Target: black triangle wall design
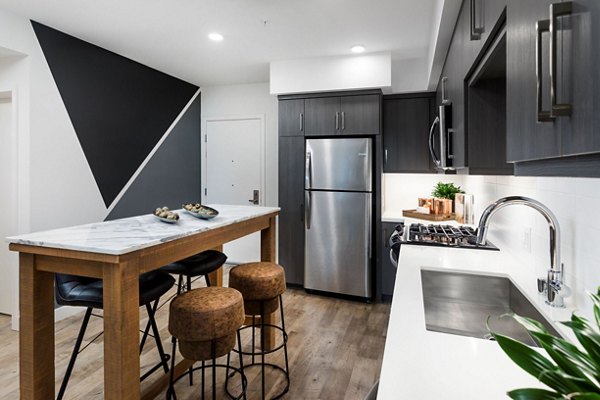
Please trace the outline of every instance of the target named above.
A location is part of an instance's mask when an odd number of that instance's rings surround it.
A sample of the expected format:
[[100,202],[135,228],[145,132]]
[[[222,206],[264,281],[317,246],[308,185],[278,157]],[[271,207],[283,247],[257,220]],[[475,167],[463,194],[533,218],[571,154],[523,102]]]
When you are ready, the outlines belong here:
[[196,86],[39,23],[32,21],[32,25],[90,167],[106,206],[109,206],[198,89]]
[[200,202],[201,189],[200,178],[200,126],[199,122],[201,118],[200,105],[200,96],[198,96],[182,116],[165,140],[153,155],[110,213],[106,220],[151,213],[156,207],[167,206],[172,209],[179,209],[183,203],[192,202]]

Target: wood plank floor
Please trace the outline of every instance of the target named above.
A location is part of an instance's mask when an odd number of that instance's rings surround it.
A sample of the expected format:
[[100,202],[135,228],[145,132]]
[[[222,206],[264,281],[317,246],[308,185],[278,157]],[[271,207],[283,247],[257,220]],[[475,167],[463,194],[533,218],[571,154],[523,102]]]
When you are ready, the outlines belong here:
[[[304,290],[288,289],[284,296],[285,321],[289,337],[288,345],[291,386],[286,399],[327,400],[343,399],[362,400],[379,375],[390,308],[389,304],[368,304],[305,294]],[[65,399],[103,399],[103,336],[91,341],[102,332],[102,319],[92,317],[82,346],[89,345],[79,356],[66,393]],[[0,399],[18,399],[18,333],[10,330],[10,317],[0,315]],[[82,314],[62,320],[56,324],[56,387],[57,393],[81,323]],[[200,399],[200,372],[196,372],[194,385],[190,387],[185,377],[176,384],[178,399]],[[157,320],[165,352],[171,352],[170,337],[167,330],[168,304],[157,311]],[[249,382],[248,400],[260,399],[260,368],[254,367],[246,370]],[[158,361],[155,342],[150,338],[141,356],[142,372],[147,370]],[[282,388],[283,380],[276,371],[268,371],[267,376],[268,399]],[[283,351],[269,356],[268,361],[284,366]],[[226,398],[222,387],[223,375],[218,373],[218,398]],[[142,383],[142,389],[159,376],[158,372]],[[245,349],[251,342],[249,332],[242,337]],[[145,310],[140,309],[142,329],[145,325],[146,319]],[[229,385],[234,394],[238,382],[234,379]],[[211,385],[210,373],[207,373],[207,395]],[[196,280],[193,287],[204,286],[204,280]]]

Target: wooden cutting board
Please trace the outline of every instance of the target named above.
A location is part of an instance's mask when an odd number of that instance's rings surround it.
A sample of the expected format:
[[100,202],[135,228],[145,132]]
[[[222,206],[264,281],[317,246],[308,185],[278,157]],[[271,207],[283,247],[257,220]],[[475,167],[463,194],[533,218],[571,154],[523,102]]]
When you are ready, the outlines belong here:
[[406,217],[431,221],[443,221],[454,220],[455,216],[455,213],[449,214],[427,214],[419,213],[414,209],[410,210],[403,210],[403,216]]

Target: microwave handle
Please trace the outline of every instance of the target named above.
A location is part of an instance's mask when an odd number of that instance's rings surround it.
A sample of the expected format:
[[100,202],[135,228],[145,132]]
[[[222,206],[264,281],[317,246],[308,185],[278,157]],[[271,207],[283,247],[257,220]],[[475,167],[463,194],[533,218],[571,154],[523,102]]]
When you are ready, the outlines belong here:
[[434,148],[434,133],[435,129],[439,124],[440,120],[439,116],[436,116],[435,120],[431,126],[429,134],[429,148],[430,154],[434,163],[437,167],[441,167],[441,161],[437,155],[436,154]]

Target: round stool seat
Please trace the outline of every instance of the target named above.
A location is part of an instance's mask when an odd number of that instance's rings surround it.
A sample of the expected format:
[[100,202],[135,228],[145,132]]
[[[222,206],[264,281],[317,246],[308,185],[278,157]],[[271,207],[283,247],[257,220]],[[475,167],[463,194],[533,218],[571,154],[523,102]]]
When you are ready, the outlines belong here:
[[196,276],[206,275],[216,270],[226,262],[227,256],[220,252],[215,250],[208,250],[187,258],[167,265],[161,268],[159,270],[173,274],[180,274],[193,277]]
[[185,358],[198,361],[209,359],[213,356],[212,352],[213,340],[215,340],[215,357],[225,355],[234,347],[237,329],[244,323],[245,316],[242,296],[240,292],[234,289],[225,287],[209,287],[191,290],[177,297],[170,303],[169,324],[169,332],[180,341],[180,352]]
[[284,268],[277,264],[268,262],[258,262],[240,265],[230,270],[229,277],[229,287],[235,288],[241,292],[246,303],[252,303],[249,301],[262,300],[269,300],[274,299],[285,292],[286,288]]

